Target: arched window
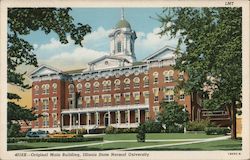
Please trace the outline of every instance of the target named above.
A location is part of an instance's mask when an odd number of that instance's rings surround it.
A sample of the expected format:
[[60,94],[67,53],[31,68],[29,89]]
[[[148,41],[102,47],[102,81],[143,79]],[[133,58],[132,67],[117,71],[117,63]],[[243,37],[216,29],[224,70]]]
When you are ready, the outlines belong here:
[[117,43],[117,51],[119,54],[122,50],[122,46],[120,41],[118,42]]
[[165,80],[163,81],[168,82],[172,82],[173,80],[174,71],[172,70],[168,70],[170,71],[165,71],[164,74]]
[[45,112],[43,114],[42,112],[43,126],[45,127],[49,127],[49,114]]
[[144,87],[148,87],[149,85],[149,80],[148,76],[145,76],[143,79],[144,83]]
[[69,92],[70,93],[74,93],[74,86],[75,85],[71,84],[68,86]]
[[57,91],[57,84],[55,83],[52,84],[53,92],[54,93],[58,92]]
[[124,81],[124,86],[125,84],[124,88],[126,89],[129,89],[130,87],[130,79],[129,78],[125,78]]
[[154,72],[153,75],[154,83],[158,83],[158,72]]
[[37,84],[34,88],[34,94],[37,95],[39,94],[39,86]]
[[119,79],[116,79],[114,82],[115,86],[115,90],[119,90],[120,88],[120,83],[121,83]]
[[165,92],[165,101],[170,102],[170,101],[174,101],[174,90],[172,89],[166,89]]
[[100,83],[99,82],[95,82],[94,85],[94,92],[98,92],[99,90]]
[[139,88],[140,84],[140,78],[139,77],[135,77],[133,80],[134,84],[134,88]]
[[90,89],[91,85],[88,81],[88,83],[85,83],[85,92],[88,93],[90,92]]
[[110,91],[111,89],[111,80],[108,80],[107,83],[107,90]]
[[183,71],[179,73],[179,77],[177,78],[181,81],[184,80],[184,72]]
[[180,93],[180,100],[184,100],[185,98],[184,90],[180,90],[179,95]]
[[77,92],[82,92],[82,84],[80,83],[78,83],[76,87],[77,87]]

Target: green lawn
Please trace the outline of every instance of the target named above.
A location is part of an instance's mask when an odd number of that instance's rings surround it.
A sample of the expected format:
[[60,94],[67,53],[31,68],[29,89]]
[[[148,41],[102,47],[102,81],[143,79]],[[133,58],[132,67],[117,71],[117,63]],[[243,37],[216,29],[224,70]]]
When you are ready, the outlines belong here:
[[95,151],[110,150],[114,150],[128,148],[136,147],[147,146],[155,145],[168,144],[181,143],[179,142],[146,142],[142,143],[134,142],[116,142],[114,143],[110,143],[98,145],[91,146],[77,147],[72,148],[58,149],[52,150],[55,151]]
[[152,150],[163,151],[181,151],[179,150],[185,151],[189,150],[198,151],[204,151],[227,150],[241,150],[242,148],[242,140],[233,140],[229,139],[227,140],[222,140],[214,142],[199,143],[195,144],[190,144],[175,146],[164,147],[160,147],[144,149],[142,150],[154,151]]
[[[218,137],[218,135],[214,135],[198,134],[193,134],[173,133],[150,133],[146,134],[146,139],[196,139],[207,138],[211,138]],[[108,134],[104,135],[104,140],[136,140],[136,133],[129,133],[125,134]],[[221,136],[220,134],[219,136]]]
[[8,150],[16,150],[27,149],[44,148],[52,147],[65,146],[75,145],[84,144],[96,143],[98,141],[90,141],[92,142],[88,141],[90,142],[80,142],[64,143],[60,143],[46,142],[42,142],[26,143],[9,143],[7,146]]
[[[172,134],[164,133],[154,133],[146,134],[146,143],[140,143],[136,142],[136,138],[136,133],[128,133],[126,134],[113,134],[101,135],[104,137],[104,141],[135,140],[135,141],[125,142],[115,142],[81,147],[74,147],[62,149],[56,149],[61,151],[65,150],[70,151],[98,150],[109,150],[138,147],[154,145],[169,144],[179,143],[188,141],[184,139],[196,139],[211,138],[218,137],[218,135],[194,134],[188,133],[190,134],[176,133]],[[196,144],[192,144],[168,147],[160,147],[144,149],[142,150],[152,150],[150,151],[159,150],[166,150],[164,151],[173,150],[241,150],[241,140],[221,140],[221,141],[201,143]],[[63,146],[86,144],[96,143],[97,141],[91,142],[83,142],[61,143],[44,142],[32,143],[12,143],[8,144],[8,150],[32,149],[37,148],[43,148]],[[179,139],[184,140],[179,142],[169,141],[147,142],[148,139],[153,140],[164,140]],[[100,143],[100,141],[97,142]]]

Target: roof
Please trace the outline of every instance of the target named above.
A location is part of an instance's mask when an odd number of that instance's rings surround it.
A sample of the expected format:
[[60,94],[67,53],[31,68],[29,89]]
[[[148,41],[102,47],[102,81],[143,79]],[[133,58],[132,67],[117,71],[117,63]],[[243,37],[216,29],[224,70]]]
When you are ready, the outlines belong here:
[[86,68],[82,68],[84,69],[78,69],[65,71],[62,73],[71,74],[78,73],[82,73]]
[[107,58],[110,59],[123,60],[129,62],[126,58],[117,57],[113,56],[109,56],[105,55],[106,56],[103,56],[92,61],[87,64],[90,64],[88,65],[93,64]]
[[119,21],[116,25],[116,29],[119,28],[130,28],[131,30],[131,26],[127,20],[123,19]]

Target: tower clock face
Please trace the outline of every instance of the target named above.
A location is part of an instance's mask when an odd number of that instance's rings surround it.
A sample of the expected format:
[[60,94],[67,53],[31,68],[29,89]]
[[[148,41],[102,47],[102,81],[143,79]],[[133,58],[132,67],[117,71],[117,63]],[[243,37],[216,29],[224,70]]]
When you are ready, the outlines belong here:
[[108,65],[108,61],[105,61],[105,65]]

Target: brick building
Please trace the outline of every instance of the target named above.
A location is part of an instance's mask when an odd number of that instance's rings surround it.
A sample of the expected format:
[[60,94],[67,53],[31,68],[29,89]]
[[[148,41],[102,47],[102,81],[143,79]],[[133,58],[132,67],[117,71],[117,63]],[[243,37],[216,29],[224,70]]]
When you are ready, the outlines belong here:
[[161,101],[176,101],[180,104],[184,105],[186,109],[190,114],[190,119],[197,119],[201,113],[201,108],[196,105],[192,106],[192,99],[190,95],[185,95],[181,89],[178,93],[174,93],[174,89],[178,81],[182,81],[188,78],[187,74],[175,70],[170,66],[175,64],[175,49],[168,46],[164,47],[147,57],[141,62],[136,61],[136,56],[134,50],[134,44],[137,37],[135,31],[133,31],[128,21],[122,16],[120,21],[118,22],[113,31],[109,36],[110,40],[110,52],[108,56],[104,56],[89,63],[87,69],[74,70],[66,72],[57,69],[46,65],[41,65],[29,75],[33,82],[32,95],[34,113],[44,115],[36,121],[32,122],[32,130],[42,129],[51,132],[63,129],[69,130],[74,129],[84,128],[88,130],[92,129],[103,128],[107,126],[113,126],[117,128],[136,128],[140,123],[150,119],[154,120],[159,112],[159,106]]

